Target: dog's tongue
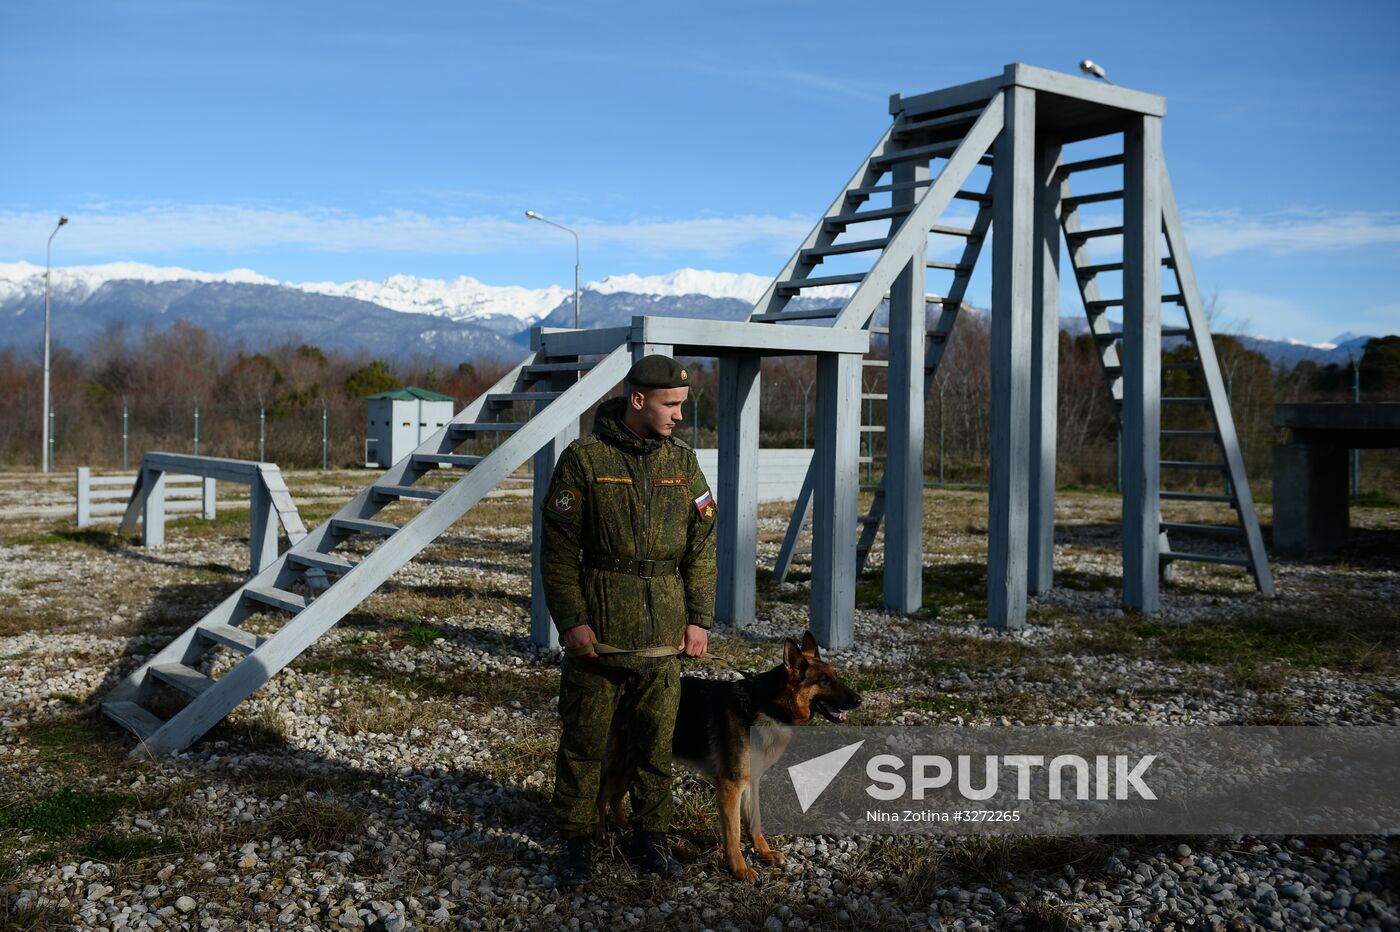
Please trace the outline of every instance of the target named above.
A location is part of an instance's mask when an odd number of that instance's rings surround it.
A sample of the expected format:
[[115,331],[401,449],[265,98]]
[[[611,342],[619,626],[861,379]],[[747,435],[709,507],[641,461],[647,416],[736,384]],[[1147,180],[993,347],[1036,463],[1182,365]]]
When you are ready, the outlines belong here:
[[834,717],[843,722],[847,720],[848,716],[848,712],[844,710],[833,710]]

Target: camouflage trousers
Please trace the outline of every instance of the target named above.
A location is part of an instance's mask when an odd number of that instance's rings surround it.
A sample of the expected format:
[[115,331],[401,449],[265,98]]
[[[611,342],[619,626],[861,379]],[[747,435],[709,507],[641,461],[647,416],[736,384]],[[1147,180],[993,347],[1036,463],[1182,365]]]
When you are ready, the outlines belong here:
[[677,657],[592,660],[566,656],[562,665],[559,709],[563,728],[556,758],[555,788],[551,806],[562,838],[591,834],[596,822],[601,763],[610,726],[616,713],[626,755],[631,804],[630,824],[634,829],[667,832],[673,809],[671,785],[671,746],[680,694],[680,667]]

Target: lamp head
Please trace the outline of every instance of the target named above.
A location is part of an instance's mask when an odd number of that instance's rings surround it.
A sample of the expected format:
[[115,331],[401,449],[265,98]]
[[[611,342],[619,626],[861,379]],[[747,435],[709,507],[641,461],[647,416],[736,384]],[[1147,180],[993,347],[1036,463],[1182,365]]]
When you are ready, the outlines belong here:
[[1079,67],[1081,71],[1088,75],[1094,76],[1107,81],[1106,72],[1102,67],[1090,59],[1085,59],[1080,62]]
[[536,219],[543,219],[537,213],[532,210],[526,210],[525,214],[527,218]]
[[68,223],[68,218],[65,216],[61,216],[58,222],[58,226],[60,227]]

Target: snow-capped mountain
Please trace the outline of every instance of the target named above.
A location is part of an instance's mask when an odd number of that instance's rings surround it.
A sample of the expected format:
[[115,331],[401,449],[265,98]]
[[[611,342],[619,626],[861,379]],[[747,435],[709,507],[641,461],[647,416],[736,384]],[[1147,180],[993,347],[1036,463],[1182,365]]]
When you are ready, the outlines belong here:
[[[484,357],[512,358],[520,354],[533,324],[564,327],[573,325],[573,291],[557,285],[539,289],[491,285],[466,276],[446,281],[399,274],[380,281],[284,283],[244,268],[215,273],[131,263],[54,268],[52,286],[55,333],[60,344],[82,350],[112,325],[122,324],[131,333],[184,320],[251,346],[274,345],[292,338],[385,356],[432,356],[460,360]],[[770,283],[768,276],[688,269],[655,276],[618,275],[587,283],[582,301],[584,327],[624,326],[636,315],[742,320]],[[0,346],[37,346],[41,340],[45,269],[26,262],[0,263],[0,318],[9,325],[0,330]],[[1368,337],[1347,333],[1321,344],[1239,337],[1244,344],[1280,364],[1345,362],[1363,350]],[[825,305],[854,291],[849,285],[807,290],[789,306],[795,309]],[[1082,318],[1066,317],[1061,324],[1073,333],[1082,328]]]

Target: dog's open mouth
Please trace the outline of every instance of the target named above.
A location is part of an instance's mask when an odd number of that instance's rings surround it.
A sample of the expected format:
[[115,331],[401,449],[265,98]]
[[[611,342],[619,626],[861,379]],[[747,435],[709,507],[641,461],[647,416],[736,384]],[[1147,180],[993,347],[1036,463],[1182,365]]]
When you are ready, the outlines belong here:
[[814,707],[826,718],[835,723],[841,723],[847,721],[849,712],[846,710],[840,709],[822,700],[818,699],[813,702]]

